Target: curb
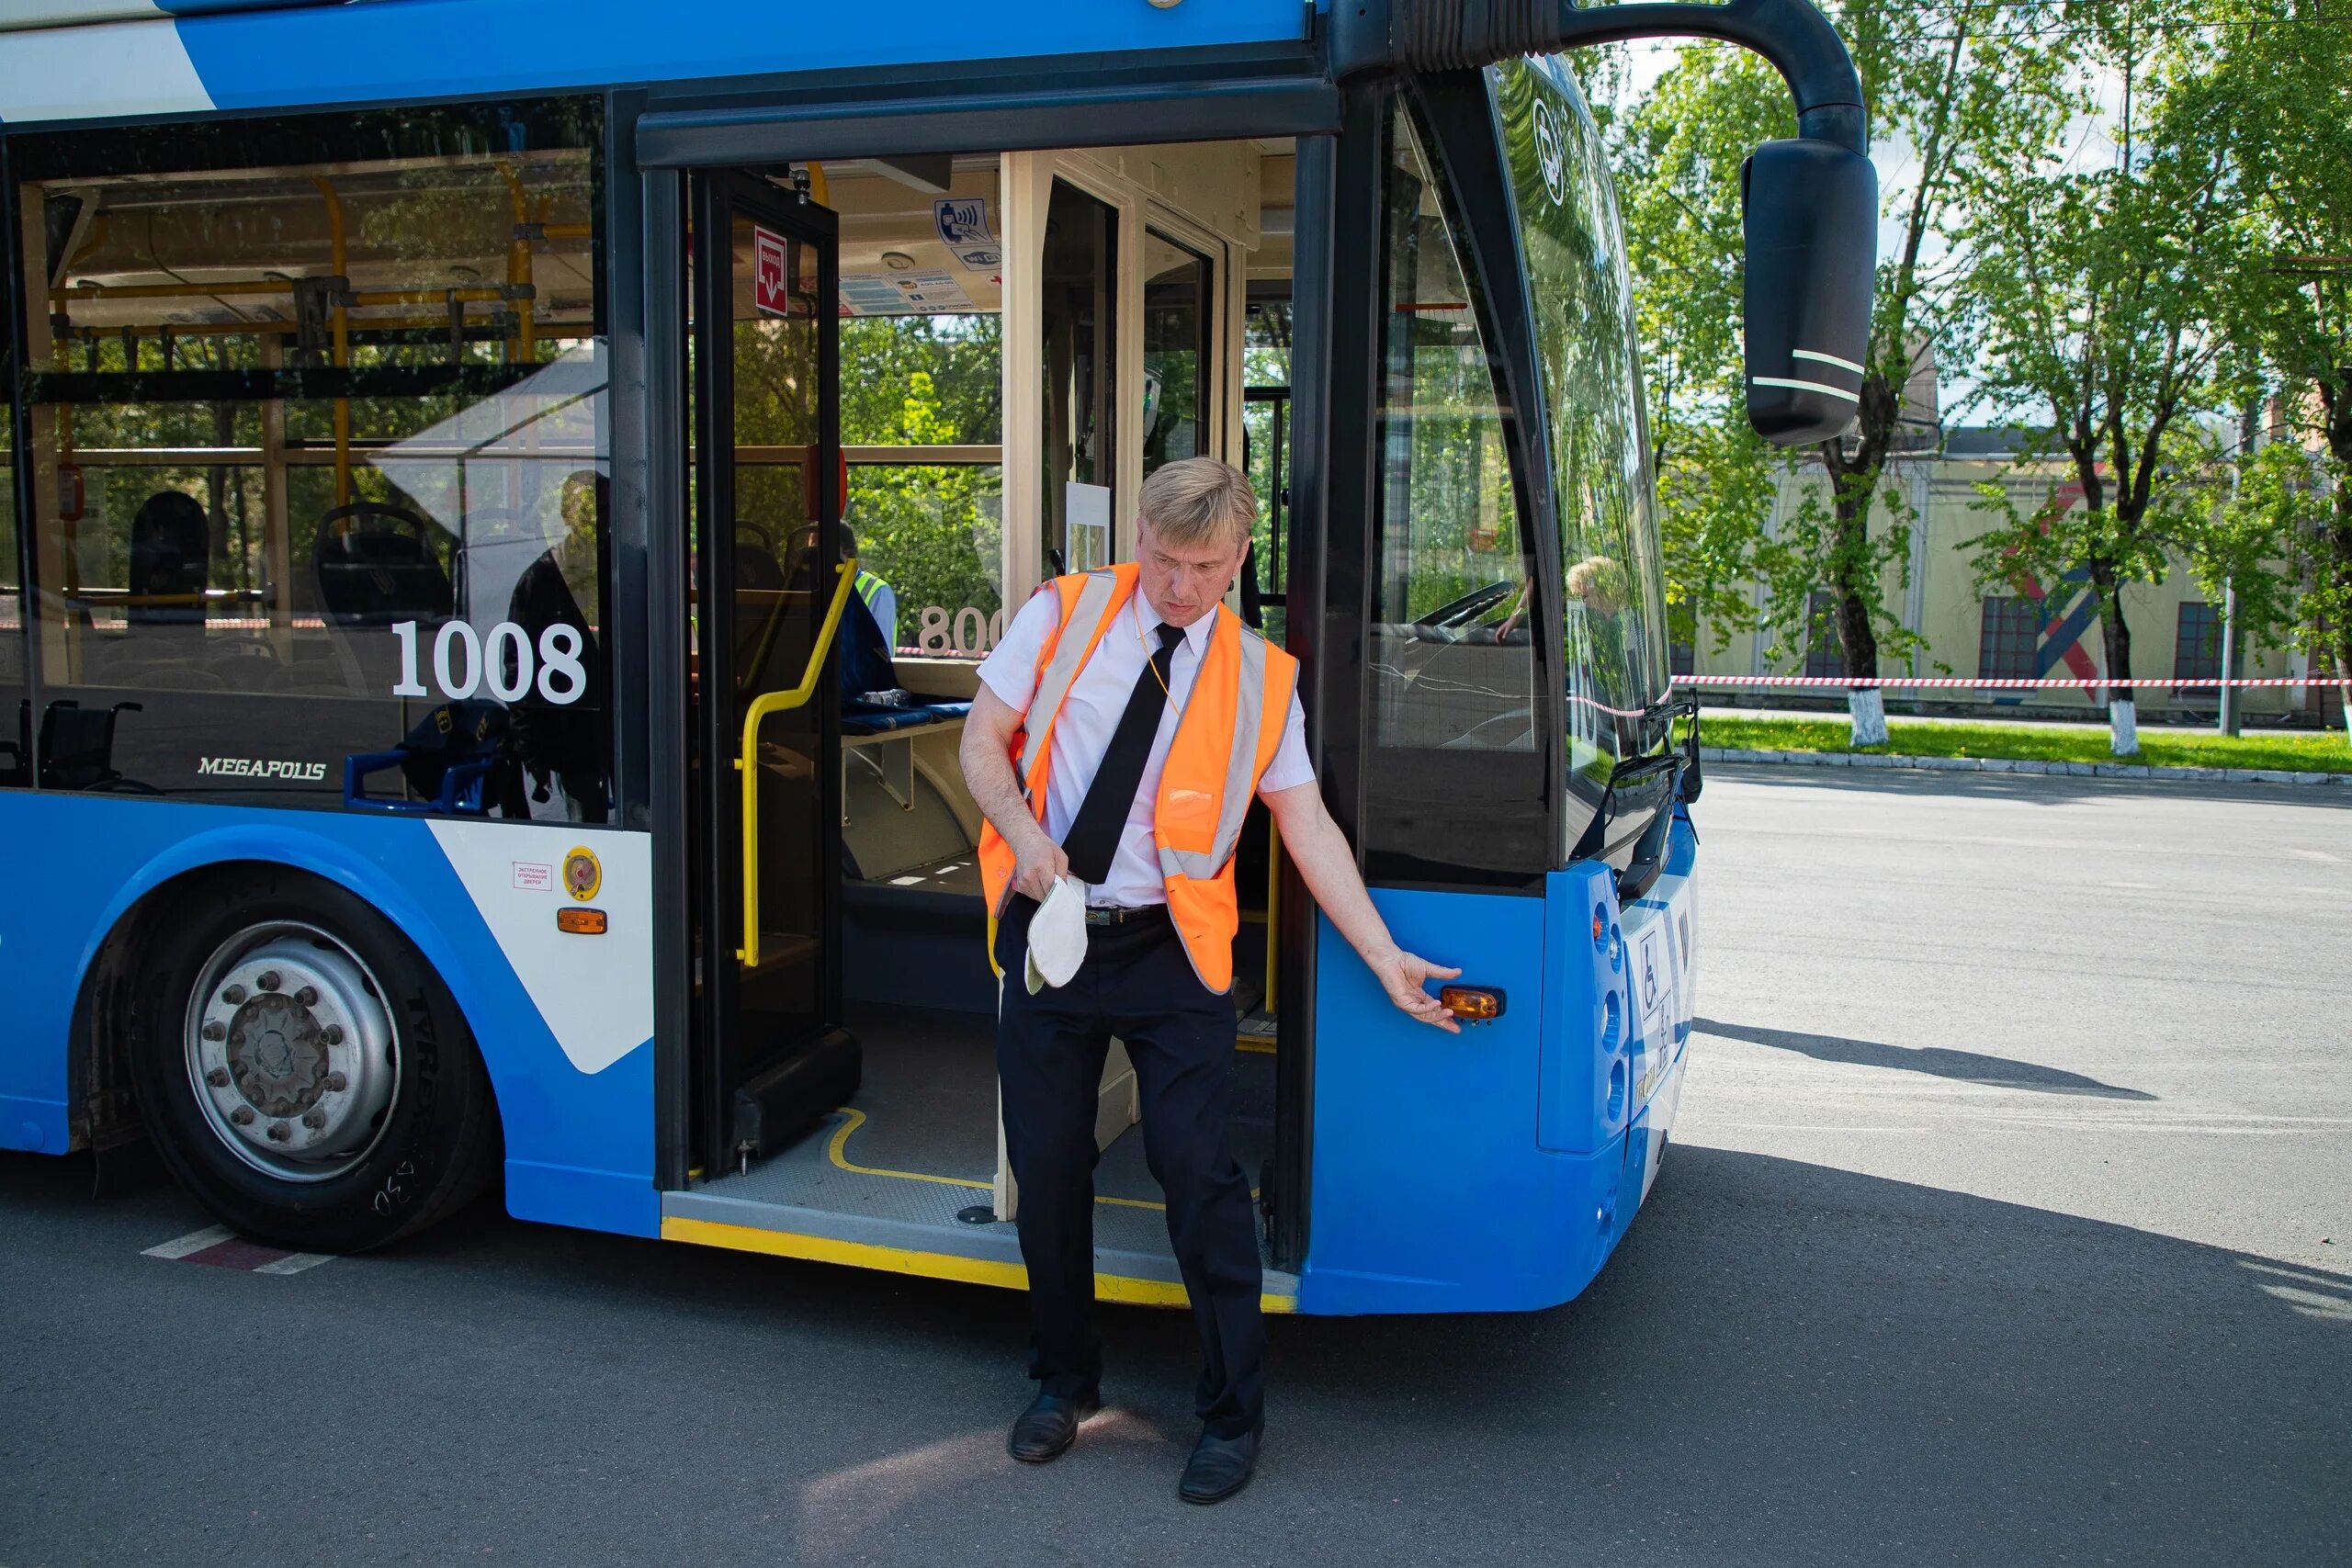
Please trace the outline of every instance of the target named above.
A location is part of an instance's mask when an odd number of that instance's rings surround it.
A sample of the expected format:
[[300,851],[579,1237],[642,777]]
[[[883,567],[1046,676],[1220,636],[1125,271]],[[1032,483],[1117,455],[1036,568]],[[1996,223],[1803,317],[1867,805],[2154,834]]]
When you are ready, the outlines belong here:
[[2352,773],[2335,773],[2202,767],[2172,767],[2117,762],[2057,762],[2030,760],[1918,756],[1899,754],[1736,750],[1702,746],[1702,761],[1771,763],[1798,765],[2121,778],[2145,781],[2254,783],[2352,787]]

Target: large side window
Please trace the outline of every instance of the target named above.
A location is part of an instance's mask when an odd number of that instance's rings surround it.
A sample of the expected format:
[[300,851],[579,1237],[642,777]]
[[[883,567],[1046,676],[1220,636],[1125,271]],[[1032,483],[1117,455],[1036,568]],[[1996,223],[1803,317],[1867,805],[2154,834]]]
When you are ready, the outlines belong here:
[[1244,348],[1244,465],[1259,503],[1259,513],[1243,574],[1243,611],[1277,646],[1287,644],[1287,553],[1291,541],[1289,478],[1292,440],[1290,367],[1293,310],[1288,281],[1252,285],[1247,312]]
[[[1542,58],[1507,61],[1487,70],[1519,220],[1549,444],[1562,564],[1563,657],[1566,666],[1566,764],[1570,788],[1589,804],[1600,804],[1618,760],[1644,752],[1663,736],[1663,717],[1652,711],[1668,693],[1668,651],[1658,525],[1646,450],[1630,280],[1611,177],[1599,132],[1560,60]],[[1566,812],[1566,846],[1580,838],[1589,813]]]
[[1114,207],[1058,179],[1051,188],[1042,265],[1044,387],[1043,517],[1044,576],[1087,570],[1112,562],[1116,534],[1110,513],[1116,468],[1114,452],[1119,222]]
[[1144,347],[1143,472],[1147,476],[1166,463],[1208,453],[1213,403],[1209,380],[1215,362],[1212,329],[1216,270],[1210,258],[1155,231],[1146,230],[1144,248],[1143,320]]
[[1374,562],[1365,838],[1370,868],[1390,879],[1522,880],[1544,866],[1544,761],[1538,744],[1532,557],[1516,494],[1495,365],[1482,327],[1480,308],[1425,144],[1402,111],[1394,119],[1385,208],[1383,364],[1378,430],[1382,477]]
[[433,808],[491,816],[603,822],[609,818],[605,388],[596,223],[600,109],[577,100],[20,139],[13,164],[26,294],[36,636],[43,708],[35,720],[41,786],[320,807]]
[[[885,165],[829,167],[824,201],[841,214],[840,433],[847,470],[844,513],[862,569],[857,588],[892,649],[931,655],[983,655],[1002,634],[1002,456],[1001,275],[994,236],[1002,220],[996,160],[956,158],[946,202],[891,177]],[[961,247],[951,251],[942,230],[956,232]]]
[[21,541],[16,520],[14,443],[13,375],[6,370],[12,358],[11,334],[0,333],[0,788],[19,787],[31,784],[31,718],[27,685],[27,654]]

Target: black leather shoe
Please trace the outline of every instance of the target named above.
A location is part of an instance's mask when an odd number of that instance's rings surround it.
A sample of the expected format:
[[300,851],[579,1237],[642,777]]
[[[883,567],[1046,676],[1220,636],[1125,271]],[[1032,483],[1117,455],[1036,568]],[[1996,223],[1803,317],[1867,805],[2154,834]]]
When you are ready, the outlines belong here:
[[1260,1447],[1261,1434],[1255,1430],[1238,1438],[1221,1438],[1204,1431],[1187,1463],[1179,1484],[1179,1497],[1189,1503],[1206,1505],[1218,1503],[1240,1491],[1250,1481]]
[[1080,1423],[1101,1409],[1099,1395],[1071,1398],[1041,1392],[1012,1425],[1007,1450],[1015,1460],[1029,1463],[1045,1463],[1059,1456],[1072,1445]]

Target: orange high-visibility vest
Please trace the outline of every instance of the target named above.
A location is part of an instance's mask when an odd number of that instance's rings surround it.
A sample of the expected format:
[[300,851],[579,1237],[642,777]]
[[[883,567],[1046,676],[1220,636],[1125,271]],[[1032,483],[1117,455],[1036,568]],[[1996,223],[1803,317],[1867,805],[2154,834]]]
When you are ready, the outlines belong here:
[[[1198,976],[1213,992],[1229,991],[1238,913],[1232,863],[1250,800],[1281,740],[1295,685],[1297,664],[1220,604],[1165,763],[1155,800],[1155,838],[1170,915]],[[1130,563],[1054,579],[1046,587],[1057,596],[1058,625],[1040,649],[1035,689],[1010,756],[1027,802],[1041,825],[1046,818],[1053,728],[1062,705],[1083,666],[1138,587],[1139,569]],[[1010,898],[1018,857],[991,824],[985,824],[978,848],[992,927]]]

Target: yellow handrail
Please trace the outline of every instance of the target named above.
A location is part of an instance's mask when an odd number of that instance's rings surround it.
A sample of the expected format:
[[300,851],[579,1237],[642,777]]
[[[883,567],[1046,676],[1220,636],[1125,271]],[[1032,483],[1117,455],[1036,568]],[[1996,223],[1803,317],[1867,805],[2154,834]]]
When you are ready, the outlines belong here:
[[[743,945],[738,949],[738,959],[748,968],[755,968],[760,962],[758,834],[756,746],[759,728],[768,716],[803,706],[814,694],[858,568],[854,557],[840,563],[838,581],[800,682],[791,690],[764,693],[753,699],[744,717],[741,750],[735,765],[741,775],[743,857]],[[716,693],[706,692],[706,700],[716,700]]]

